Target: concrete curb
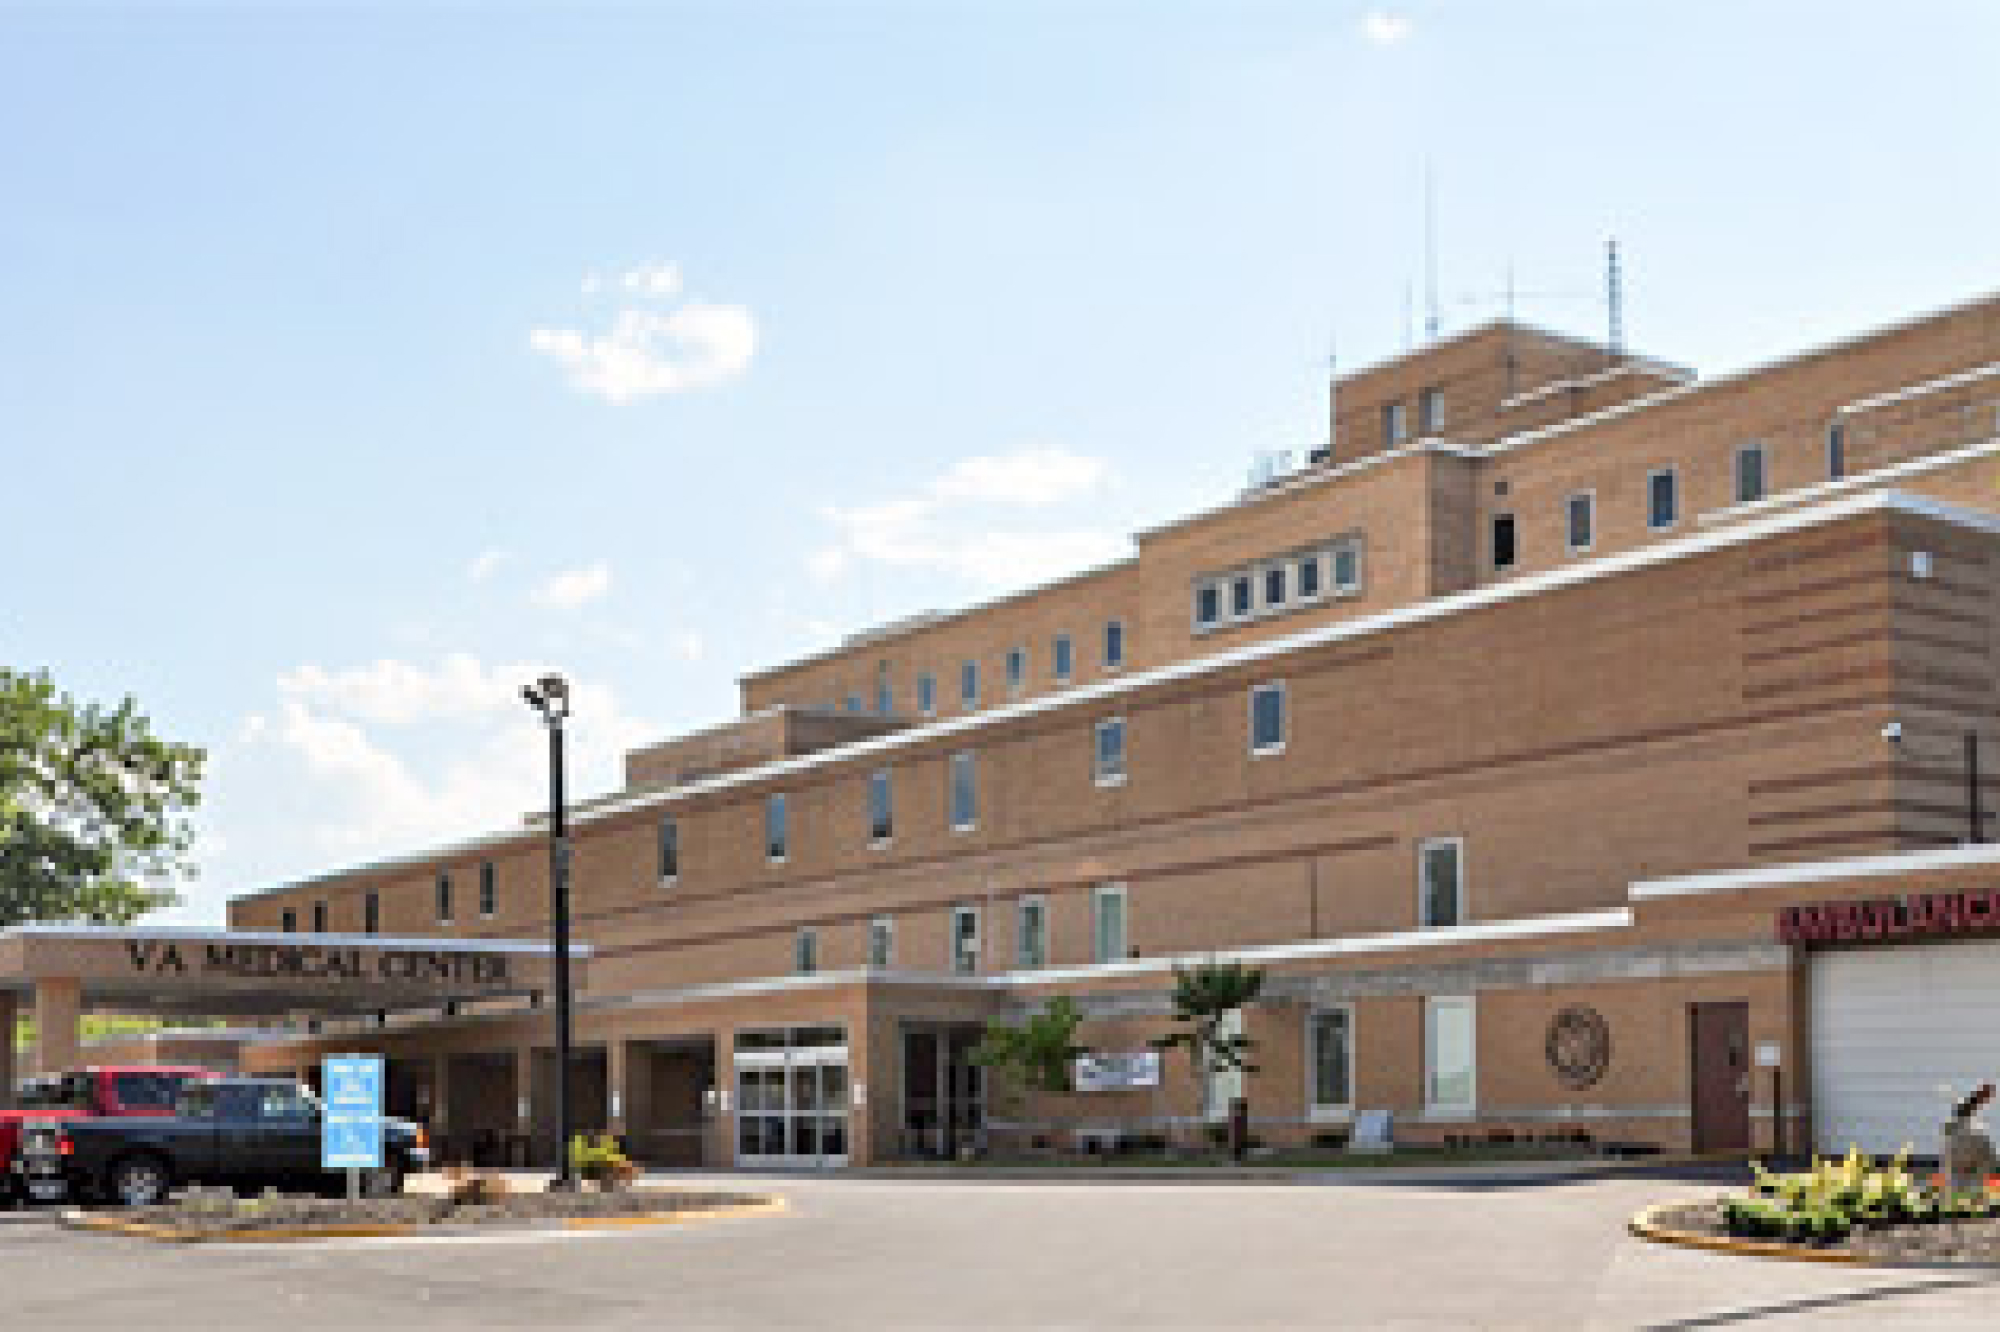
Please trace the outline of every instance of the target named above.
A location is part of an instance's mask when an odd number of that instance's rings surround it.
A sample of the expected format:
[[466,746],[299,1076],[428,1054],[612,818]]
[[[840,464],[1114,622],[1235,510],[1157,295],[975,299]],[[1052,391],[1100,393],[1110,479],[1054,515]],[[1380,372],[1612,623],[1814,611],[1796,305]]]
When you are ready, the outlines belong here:
[[1251,1166],[1007,1166],[922,1163],[844,1168],[825,1177],[882,1180],[995,1182],[1215,1183],[1230,1184],[1320,1185],[1351,1180],[1355,1182],[1403,1181],[1421,1183],[1536,1181],[1583,1178],[1702,1165],[1720,1165],[1748,1160],[1743,1152],[1662,1154],[1642,1157],[1559,1160],[1488,1161],[1460,1164],[1446,1162],[1403,1165]]
[[1986,1264],[1888,1259],[1836,1249],[1814,1249],[1778,1241],[1744,1239],[1695,1233],[1663,1225],[1656,1218],[1661,1213],[1687,1204],[1683,1203],[1659,1203],[1643,1210],[1629,1219],[1627,1229],[1634,1237],[1653,1242],[1737,1256],[1892,1270],[1944,1271],[1987,1276],[2000,1275],[2000,1266]]
[[787,1212],[790,1206],[784,1198],[773,1196],[755,1202],[723,1207],[624,1216],[551,1218],[552,1226],[532,1220],[518,1222],[476,1223],[461,1226],[412,1224],[349,1225],[234,1231],[214,1231],[134,1221],[115,1216],[68,1211],[61,1214],[59,1223],[73,1229],[167,1243],[202,1244],[267,1244],[367,1238],[401,1238],[498,1232],[542,1231],[555,1233],[680,1224]]

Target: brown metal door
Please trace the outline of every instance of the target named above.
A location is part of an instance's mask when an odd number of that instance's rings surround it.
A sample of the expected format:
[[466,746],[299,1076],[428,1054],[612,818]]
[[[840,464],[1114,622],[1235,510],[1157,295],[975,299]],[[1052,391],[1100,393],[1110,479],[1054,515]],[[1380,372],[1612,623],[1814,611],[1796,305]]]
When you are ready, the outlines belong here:
[[1748,1031],[1748,1004],[1743,1001],[1692,1003],[1690,1013],[1693,1148],[1697,1151],[1741,1151],[1750,1147],[1750,1098],[1751,1078]]

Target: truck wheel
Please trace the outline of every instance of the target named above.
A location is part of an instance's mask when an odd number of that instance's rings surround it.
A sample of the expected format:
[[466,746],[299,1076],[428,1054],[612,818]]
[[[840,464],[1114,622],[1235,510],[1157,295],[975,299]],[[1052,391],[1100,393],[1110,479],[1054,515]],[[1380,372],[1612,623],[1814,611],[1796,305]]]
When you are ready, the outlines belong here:
[[165,1163],[154,1156],[139,1155],[125,1158],[115,1163],[108,1173],[106,1190],[113,1202],[126,1207],[153,1206],[165,1201],[171,1186],[171,1178]]

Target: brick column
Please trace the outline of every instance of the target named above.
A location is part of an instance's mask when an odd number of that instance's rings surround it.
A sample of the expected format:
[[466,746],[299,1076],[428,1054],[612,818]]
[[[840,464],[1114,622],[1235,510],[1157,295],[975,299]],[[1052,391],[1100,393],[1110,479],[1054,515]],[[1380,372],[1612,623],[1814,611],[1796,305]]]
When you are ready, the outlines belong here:
[[18,1017],[18,1004],[15,995],[9,991],[0,991],[0,1109],[12,1108],[16,1078],[16,1061],[15,1046]]
[[81,982],[77,978],[57,977],[35,981],[33,1002],[36,1030],[33,1060],[35,1073],[45,1074],[66,1071],[77,1066],[81,1058],[79,1027],[81,1012]]

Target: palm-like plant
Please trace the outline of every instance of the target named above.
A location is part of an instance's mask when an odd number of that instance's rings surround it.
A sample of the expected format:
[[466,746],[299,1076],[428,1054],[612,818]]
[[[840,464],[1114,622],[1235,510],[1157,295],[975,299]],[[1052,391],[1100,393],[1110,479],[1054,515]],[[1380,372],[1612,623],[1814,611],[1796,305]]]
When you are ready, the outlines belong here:
[[1206,961],[1190,967],[1174,968],[1173,1019],[1182,1028],[1151,1042],[1163,1052],[1177,1047],[1186,1048],[1199,1091],[1204,1124],[1213,1118],[1211,1100],[1213,1075],[1232,1071],[1257,1072],[1250,1058],[1256,1043],[1239,1030],[1230,1031],[1230,1018],[1258,1000],[1265,980],[1263,969],[1236,962]]

